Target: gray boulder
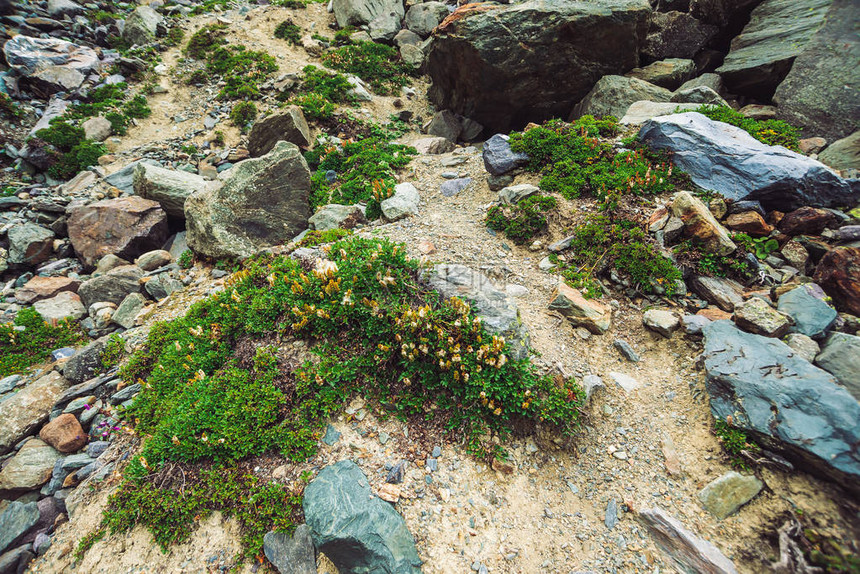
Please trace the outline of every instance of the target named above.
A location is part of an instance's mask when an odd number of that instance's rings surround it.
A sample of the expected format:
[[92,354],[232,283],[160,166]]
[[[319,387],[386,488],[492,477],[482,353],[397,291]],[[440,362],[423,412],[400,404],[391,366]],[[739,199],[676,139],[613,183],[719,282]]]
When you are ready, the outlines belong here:
[[731,48],[723,63],[717,70],[731,92],[766,100],[772,97],[777,86],[785,78],[795,59],[805,48],[822,24],[831,0],[765,0],[752,12],[750,20],[741,33],[732,40]]
[[703,328],[706,381],[713,415],[721,421],[731,417],[733,425],[752,434],[753,438],[767,448],[781,453],[800,467],[839,483],[856,493],[860,493],[860,403],[831,375],[799,357],[782,341],[739,331],[729,320],[711,322]]
[[279,141],[269,153],[259,158],[246,160],[230,169],[221,187],[195,193],[186,200],[185,209],[188,245],[196,253],[215,258],[245,258],[266,247],[287,242],[307,227],[307,221],[310,214],[309,196],[310,190],[310,171],[297,145]]
[[636,78],[614,75],[607,75],[600,79],[584,99],[575,106],[571,115],[571,120],[587,115],[598,117],[610,115],[620,119],[631,105],[637,101],[646,100],[656,102],[669,102],[673,93],[666,89]]
[[640,68],[635,68],[626,74],[626,76],[640,79],[649,83],[672,90],[679,88],[682,84],[690,79],[695,75],[696,67],[695,63],[691,59],[675,58],[668,58],[650,64]]
[[368,33],[374,42],[391,43],[396,35],[401,29],[401,23],[402,17],[395,12],[389,12],[375,17],[368,25]]
[[129,329],[135,326],[135,319],[138,313],[143,309],[147,302],[145,297],[139,293],[131,293],[124,298],[122,302],[117,308],[112,317],[112,321],[125,329]]
[[499,191],[499,198],[502,203],[507,204],[515,204],[528,197],[540,192],[540,188],[530,184],[517,184],[519,185],[507,186]]
[[96,372],[101,368],[101,355],[104,350],[105,342],[101,340],[95,340],[85,347],[77,351],[65,364],[63,370],[63,376],[75,386],[89,380],[94,377]]
[[117,188],[125,193],[133,193],[134,173],[137,166],[143,164],[161,166],[158,161],[151,159],[141,159],[129,164],[112,174],[104,178],[105,182]]
[[133,187],[135,194],[158,203],[169,216],[184,218],[184,205],[187,198],[194,193],[204,190],[206,186],[206,180],[199,175],[179,170],[171,170],[155,165],[141,163],[136,165],[133,174]]
[[301,108],[297,106],[289,106],[279,110],[275,113],[255,122],[249,134],[248,141],[248,149],[252,157],[259,157],[268,153],[274,148],[278,141],[285,141],[301,147],[308,147],[311,141],[309,128]]
[[718,74],[710,73],[706,73],[685,82],[679,87],[677,91],[685,90],[701,86],[710,87],[715,93],[722,94],[724,90],[722,79]]
[[340,228],[352,228],[358,223],[362,223],[366,222],[365,213],[364,209],[358,205],[327,204],[319,209],[309,218],[308,222],[311,229],[318,231],[323,231]]
[[311,537],[311,531],[307,524],[302,524],[297,527],[291,536],[285,533],[277,532],[268,532],[263,538],[263,548],[265,556],[276,568],[280,574],[317,574],[315,551]]
[[412,5],[406,13],[405,20],[405,25],[408,30],[422,37],[426,38],[443,19],[448,16],[450,12],[447,5],[441,2],[432,1]]
[[459,118],[452,112],[448,110],[443,110],[436,113],[426,126],[427,134],[435,136],[442,137],[455,144],[462,133],[462,125]]
[[48,0],[47,7],[47,11],[51,18],[56,18],[61,19],[66,15],[72,17],[84,14],[85,8],[79,4],[70,0]]
[[22,537],[31,528],[37,523],[40,516],[37,503],[34,502],[24,503],[13,500],[0,515],[0,554],[13,545],[16,540]]
[[61,457],[60,453],[51,446],[37,438],[28,439],[14,456],[5,464],[0,472],[0,492],[9,491],[17,492],[34,490],[39,488],[50,479],[55,464]]
[[852,134],[829,145],[818,157],[821,162],[837,170],[844,170],[851,169],[860,170],[860,129]]
[[112,126],[109,120],[100,116],[87,119],[81,126],[84,130],[85,138],[100,142],[105,140],[112,134]]
[[138,6],[126,20],[121,35],[123,39],[133,45],[142,45],[147,44],[155,40],[158,26],[163,20],[162,16],[152,8],[148,6]]
[[381,210],[386,219],[391,221],[395,221],[417,213],[420,200],[420,196],[418,191],[413,184],[407,182],[395,185],[395,192],[393,196],[381,202]]
[[37,301],[33,305],[33,309],[48,323],[54,324],[65,319],[77,320],[83,318],[87,314],[86,309],[82,303],[81,298],[75,293],[69,291],[60,293],[53,297]]
[[627,110],[618,122],[623,125],[639,125],[643,124],[652,118],[674,114],[677,111],[690,111],[698,109],[701,104],[693,103],[655,102],[644,100],[633,103]]
[[691,58],[697,54],[718,31],[717,27],[703,23],[687,13],[676,11],[668,12],[654,12],[651,17],[649,30],[642,53],[653,60],[661,60],[667,58]]
[[156,300],[160,300],[165,298],[174,292],[183,289],[183,283],[171,277],[169,273],[162,273],[157,275],[145,283],[145,291]]
[[27,385],[10,397],[0,403],[0,455],[7,453],[22,439],[37,430],[41,424],[47,420],[56,400],[69,387],[69,381],[54,370],[48,374]]
[[503,292],[497,289],[486,276],[463,265],[449,264],[440,264],[422,273],[421,278],[445,298],[457,297],[469,302],[476,314],[491,333],[504,336],[510,347],[514,359],[522,359],[527,357],[529,352],[529,333],[520,318],[517,305]]
[[35,38],[22,35],[16,35],[4,44],[3,48],[7,63],[23,76],[31,76],[42,70],[55,66],[64,67],[78,72],[84,75],[93,70],[99,63],[99,56],[93,49],[66,41],[52,38]]
[[438,109],[449,109],[479,122],[491,133],[506,132],[529,122],[567,115],[574,104],[583,98],[600,78],[609,74],[621,74],[639,65],[638,53],[644,43],[651,9],[647,0],[597,0],[590,2],[545,2],[541,0],[528,0],[521,3],[506,5],[487,3],[475,8],[462,8],[434,33],[425,64],[426,70],[434,82],[428,96]]
[[814,339],[824,338],[834,324],[838,316],[837,311],[813,293],[817,292],[824,296],[822,289],[805,285],[791,290],[781,295],[778,302],[778,310],[786,315],[791,317],[794,323],[791,328],[791,332],[803,334]]
[[315,548],[326,555],[341,572],[350,572],[356,574],[388,573],[407,574],[421,572],[421,563],[416,550],[414,540],[403,519],[391,505],[373,496],[368,479],[356,464],[347,459],[324,468],[314,480],[309,483],[304,492],[303,506],[306,523],[310,530]]
[[858,7],[856,0],[833,0],[821,27],[796,58],[789,73],[776,89],[773,100],[778,106],[778,117],[803,128],[805,134],[824,137],[830,140],[843,138],[860,128],[860,70],[857,65],[860,60],[860,37],[857,33]]
[[653,118],[640,129],[639,138],[653,148],[672,152],[675,164],[685,171],[699,187],[716,191],[733,200],[758,200],[768,209],[788,211],[807,205],[828,207],[850,204],[860,199],[860,180],[844,180],[820,162],[778,146],[769,146],[758,141],[742,129],[720,122],[714,122],[696,111]]
[[333,0],[332,7],[338,26],[342,27],[368,24],[378,16],[391,13],[396,13],[401,20],[404,16],[404,8],[402,0]]
[[140,291],[140,280],[143,276],[143,272],[139,267],[132,265],[123,265],[110,270],[106,274],[86,280],[79,288],[78,293],[87,310],[93,304],[99,302],[108,302],[119,305],[127,295]]
[[503,175],[519,167],[526,165],[529,159],[527,155],[523,153],[516,153],[512,151],[509,141],[509,136],[502,134],[496,134],[487,140],[483,145],[482,156],[485,168],[491,175],[498,176]]
[[52,231],[32,223],[26,223],[12,226],[7,235],[9,242],[9,251],[8,262],[14,264],[34,266],[47,260],[53,251],[53,241],[55,236]]
[[860,337],[844,333],[832,333],[815,359],[815,364],[834,375],[848,390],[854,397],[860,400]]
[[730,105],[714,90],[707,86],[701,85],[687,88],[680,88],[673,93],[670,102],[693,103],[722,106]]

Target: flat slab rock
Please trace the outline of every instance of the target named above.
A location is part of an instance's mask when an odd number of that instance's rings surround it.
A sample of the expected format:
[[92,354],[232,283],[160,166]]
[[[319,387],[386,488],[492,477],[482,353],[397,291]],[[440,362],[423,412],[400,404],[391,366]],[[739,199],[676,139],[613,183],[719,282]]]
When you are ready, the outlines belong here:
[[674,162],[701,188],[716,191],[733,200],[758,200],[768,209],[790,211],[805,206],[835,207],[860,201],[860,180],[844,180],[822,163],[779,146],[769,146],[756,140],[744,130],[721,122],[716,122],[695,111],[652,118],[639,131],[639,138],[652,148],[672,152]]
[[702,539],[686,528],[682,523],[659,508],[652,508],[641,511],[638,518],[644,523],[652,537],[660,548],[672,559],[682,572],[689,574],[737,574],[737,570],[734,565],[718,548],[708,541]]
[[841,386],[835,377],[798,356],[789,346],[779,340],[743,332],[728,320],[719,320],[704,326],[704,364],[712,414],[723,421],[732,416],[733,425],[752,434],[756,440],[797,463],[799,467],[839,483],[856,492],[860,491],[860,402]]

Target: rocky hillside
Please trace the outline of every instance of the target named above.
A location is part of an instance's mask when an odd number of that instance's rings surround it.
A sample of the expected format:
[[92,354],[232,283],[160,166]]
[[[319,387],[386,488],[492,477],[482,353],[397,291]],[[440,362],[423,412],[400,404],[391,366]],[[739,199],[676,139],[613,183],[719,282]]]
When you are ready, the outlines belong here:
[[517,572],[860,573],[860,80],[857,6],[849,0],[607,0],[460,3],[408,0],[153,0],[149,3],[0,0],[0,164],[0,572],[512,573]]

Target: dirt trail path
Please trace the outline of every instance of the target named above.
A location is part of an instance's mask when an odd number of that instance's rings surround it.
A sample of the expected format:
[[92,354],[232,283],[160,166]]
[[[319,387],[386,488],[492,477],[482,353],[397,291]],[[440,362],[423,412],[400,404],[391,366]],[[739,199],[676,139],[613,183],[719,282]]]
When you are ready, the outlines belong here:
[[[677,334],[670,341],[642,327],[641,315],[647,301],[609,300],[614,309],[613,327],[606,335],[584,337],[566,322],[546,311],[557,277],[537,269],[544,252],[533,252],[489,233],[482,223],[486,208],[498,198],[487,186],[479,150],[466,148],[446,155],[417,157],[402,178],[415,184],[422,196],[421,214],[398,223],[369,227],[364,232],[406,243],[412,256],[440,262],[459,263],[484,271],[502,289],[515,284],[528,290],[516,299],[540,363],[570,376],[598,375],[607,386],[591,402],[582,432],[571,444],[560,444],[546,433],[508,445],[516,470],[509,477],[466,455],[461,447],[444,443],[437,473],[411,465],[403,488],[416,497],[396,504],[415,536],[426,573],[466,573],[485,565],[493,573],[565,573],[588,570],[601,573],[672,572],[674,568],[626,508],[662,507],[732,558],[741,572],[766,572],[768,561],[775,559],[776,530],[796,508],[825,529],[846,528],[833,487],[802,474],[760,471],[767,488],[737,514],[720,522],[702,509],[695,495],[704,485],[730,469],[714,436],[701,373],[695,365],[701,346]],[[74,571],[80,574],[148,572],[216,572],[229,565],[238,547],[237,525],[216,515],[205,519],[189,541],[161,554],[142,529],[97,542]],[[363,417],[346,414],[332,423],[344,436],[332,447],[324,446],[308,468],[344,458],[356,459],[375,485],[384,477],[384,464],[398,460],[414,437],[401,422],[380,422],[369,410]],[[152,98],[153,116],[134,128],[118,147],[119,164],[128,162],[142,147],[203,127],[202,118],[212,107],[200,90],[183,86],[170,73],[161,78],[169,93]],[[274,26],[288,16],[303,28],[328,33],[325,6],[311,3],[306,12],[269,7],[252,9],[246,17],[230,12],[230,40],[276,55],[283,74],[320,61],[271,37]],[[81,537],[96,528],[110,488],[89,492],[80,488],[78,509],[70,523],[60,528],[49,553],[33,563],[30,572],[62,572],[72,567],[72,551]],[[197,269],[200,279],[189,289],[168,299],[156,314],[163,319],[181,312],[215,285],[205,269]],[[445,197],[439,192],[443,171],[473,178],[473,185],[455,197]],[[365,112],[383,122],[394,109],[392,96],[362,107]],[[682,469],[680,477],[667,474],[662,445],[672,442]],[[637,364],[626,361],[612,345],[616,337],[631,343],[642,359]],[[629,393],[612,383],[610,372],[628,374],[642,385]],[[420,88],[418,99],[406,104],[425,118],[430,109]],[[615,500],[619,522],[611,529],[607,527],[607,508]],[[178,66],[181,55],[176,48],[163,57],[167,68]],[[191,20],[186,37],[196,28],[215,19],[209,15]],[[230,146],[239,143],[239,131],[221,126]],[[579,214],[592,207],[585,201],[566,208]],[[278,460],[259,472],[276,477]],[[176,114],[194,116],[174,130]],[[391,436],[383,445],[379,432]]]

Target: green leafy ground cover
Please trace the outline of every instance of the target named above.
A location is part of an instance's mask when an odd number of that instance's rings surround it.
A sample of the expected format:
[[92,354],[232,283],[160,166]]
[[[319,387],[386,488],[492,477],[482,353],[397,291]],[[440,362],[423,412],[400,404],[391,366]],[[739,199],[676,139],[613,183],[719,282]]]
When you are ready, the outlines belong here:
[[49,325],[32,307],[25,307],[19,311],[14,323],[0,324],[0,378],[16,373],[22,372],[32,365],[47,359],[52,351],[58,348],[77,345],[83,342],[84,335],[73,321],[64,321],[55,326]]
[[[146,345],[129,359],[120,374],[126,382],[141,382],[144,388],[129,411],[139,436],[146,437],[140,454],[132,459],[103,519],[102,530],[81,541],[81,553],[106,531],[121,532],[142,523],[163,548],[188,537],[195,519],[217,509],[237,516],[245,529],[245,557],[259,556],[263,534],[270,529],[290,530],[300,502],[299,487],[259,483],[240,469],[247,458],[273,452],[293,461],[304,461],[315,453],[325,422],[355,394],[377,401],[394,416],[437,419],[476,456],[502,456],[501,448],[489,439],[492,434],[504,440],[514,431],[541,421],[568,435],[577,429],[582,392],[571,380],[560,383],[540,374],[528,360],[511,360],[505,340],[488,333],[466,303],[457,299],[443,301],[418,281],[418,262],[408,259],[403,248],[388,241],[350,237],[331,245],[328,260],[311,270],[288,257],[262,256],[250,261],[230,279],[224,291],[192,306],[184,317],[152,326]],[[312,358],[293,370],[278,355],[279,344],[300,338],[312,343]]]

